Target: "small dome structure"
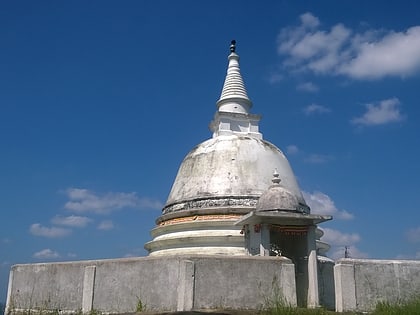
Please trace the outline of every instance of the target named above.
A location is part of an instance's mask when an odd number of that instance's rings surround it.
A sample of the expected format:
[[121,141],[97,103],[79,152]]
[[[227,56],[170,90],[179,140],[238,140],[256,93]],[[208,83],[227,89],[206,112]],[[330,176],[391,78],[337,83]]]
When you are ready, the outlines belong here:
[[305,204],[299,201],[296,195],[282,185],[280,184],[281,180],[277,171],[275,171],[273,175],[272,184],[260,197],[257,203],[256,207],[256,211],[271,211],[275,210],[284,211],[309,212],[309,207]]

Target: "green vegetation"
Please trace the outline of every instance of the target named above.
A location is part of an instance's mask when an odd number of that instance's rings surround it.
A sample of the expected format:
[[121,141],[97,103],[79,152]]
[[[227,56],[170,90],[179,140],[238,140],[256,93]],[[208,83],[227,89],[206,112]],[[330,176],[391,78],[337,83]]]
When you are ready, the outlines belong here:
[[405,303],[395,304],[385,303],[379,303],[376,308],[372,315],[416,315],[420,314],[420,297]]
[[[361,315],[361,313],[354,312],[350,312],[338,313],[320,308],[321,309],[313,309],[297,308],[286,305],[280,301],[277,301],[272,303],[261,312],[261,315],[331,315],[335,314],[348,315]],[[374,311],[369,314],[372,315],[420,315],[420,297],[405,303],[394,304],[386,303],[378,303]]]
[[[286,304],[281,299],[276,299],[268,304],[257,314],[262,315],[339,315],[362,315],[362,313],[354,312],[337,313],[333,311],[329,311],[322,308],[313,309],[299,308],[293,307]],[[369,315],[420,315],[420,297],[417,298],[405,303],[392,304],[384,302],[378,304],[373,312],[369,313]],[[38,311],[15,312],[16,315],[46,314],[51,315],[57,315],[59,314],[58,310],[50,311],[44,311],[36,310]],[[139,298],[136,308],[136,312],[145,312],[145,305]],[[87,314],[90,315],[101,315],[104,314],[100,311],[94,309]],[[82,315],[81,309],[73,314],[76,315]],[[0,304],[4,309],[4,304]]]
[[331,315],[335,314],[335,315],[339,314],[344,315],[357,315],[360,313],[346,312],[342,313],[338,313],[331,311],[326,310],[322,308],[312,309],[302,308],[298,308],[279,304],[274,307],[266,309],[261,312],[261,315]]
[[98,310],[94,309],[92,309],[89,313],[89,315],[102,315],[102,312]]
[[140,298],[138,298],[138,301],[136,307],[136,312],[141,312],[145,311],[145,306]]
[[323,309],[312,309],[298,308],[287,306],[276,305],[274,308],[270,308],[263,311],[262,315],[311,315],[323,315],[332,314],[332,313]]

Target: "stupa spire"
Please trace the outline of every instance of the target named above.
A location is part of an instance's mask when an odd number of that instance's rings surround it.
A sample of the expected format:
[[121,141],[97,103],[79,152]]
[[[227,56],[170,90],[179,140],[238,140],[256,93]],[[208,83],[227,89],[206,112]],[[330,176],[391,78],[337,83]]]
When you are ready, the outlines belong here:
[[217,103],[219,113],[220,112],[249,113],[252,103],[248,97],[242,77],[240,72],[239,61],[239,56],[236,52],[236,41],[232,39],[230,47],[230,54],[228,57],[228,66],[227,73],[220,98]]
[[273,176],[272,181],[273,185],[279,185],[281,181],[280,176],[280,175],[277,170],[276,168],[273,173]]

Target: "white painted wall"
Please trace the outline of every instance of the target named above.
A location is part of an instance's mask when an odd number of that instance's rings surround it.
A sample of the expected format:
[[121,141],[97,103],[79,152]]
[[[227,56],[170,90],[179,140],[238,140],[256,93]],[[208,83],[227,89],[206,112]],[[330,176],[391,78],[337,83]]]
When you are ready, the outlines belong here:
[[336,309],[338,312],[349,311],[356,311],[365,312],[373,310],[378,302],[385,301],[391,303],[397,303],[406,301],[420,296],[420,261],[396,260],[379,260],[357,259],[342,259],[337,261],[334,268],[336,300]]
[[116,313],[135,312],[139,301],[150,311],[168,311],[223,308],[230,309],[260,309],[267,301],[280,297],[292,305],[296,305],[294,266],[288,259],[273,257],[250,257],[192,256],[185,255],[181,256],[132,258],[73,262],[18,265],[12,266],[7,304],[7,311],[47,311],[88,312],[93,309],[105,313]]

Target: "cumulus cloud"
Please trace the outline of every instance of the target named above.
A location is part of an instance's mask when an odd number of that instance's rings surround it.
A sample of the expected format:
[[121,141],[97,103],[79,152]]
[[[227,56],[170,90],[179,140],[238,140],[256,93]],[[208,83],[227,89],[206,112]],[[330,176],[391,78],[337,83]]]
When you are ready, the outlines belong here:
[[93,220],[87,217],[85,217],[72,215],[70,216],[65,216],[67,217],[61,216],[57,216],[52,219],[51,222],[52,223],[56,225],[62,225],[72,227],[79,227],[79,228],[87,226],[87,224],[91,222]]
[[303,112],[307,115],[315,114],[319,114],[328,113],[332,111],[328,108],[324,106],[313,103],[307,106],[303,109]]
[[403,32],[395,32],[391,31],[378,38],[375,38],[369,41],[359,42],[355,48],[356,52],[351,59],[341,66],[340,72],[357,79],[375,79],[387,76],[399,76],[403,77],[411,75],[419,71],[420,67],[420,26],[416,26],[410,28]]
[[337,230],[329,228],[323,228],[324,234],[322,238],[322,240],[328,243],[333,246],[348,246],[353,245],[357,243],[361,240],[361,237],[356,233],[347,234],[349,233],[343,233]]
[[31,234],[37,236],[41,236],[51,238],[55,238],[67,236],[71,234],[71,230],[66,228],[54,227],[45,227],[38,223],[36,223],[31,225],[29,230]]
[[302,83],[297,86],[296,89],[300,91],[311,92],[317,92],[319,90],[318,86],[317,86],[311,82],[304,82],[306,83]]
[[83,213],[90,212],[100,214],[105,214],[124,208],[142,208],[159,209],[163,206],[159,201],[146,198],[139,198],[135,192],[128,193],[120,192],[111,192],[101,195],[96,194],[93,192],[86,189],[75,188],[71,188],[66,191],[69,200],[64,207],[68,210],[79,213]]
[[59,253],[50,249],[46,249],[42,250],[33,254],[33,257],[37,259],[53,259],[58,258],[60,257]]
[[331,248],[329,252],[329,256],[334,259],[344,258],[347,252],[348,257],[355,258],[367,258],[368,254],[361,251],[356,245],[361,239],[360,235],[356,233],[344,233],[340,231],[334,229],[328,228],[323,228],[324,235],[321,240],[331,245]]
[[289,155],[293,155],[298,153],[299,152],[299,148],[295,145],[289,145],[286,147],[286,151]]
[[367,110],[362,116],[352,119],[351,122],[356,125],[371,126],[380,125],[402,121],[404,119],[404,115],[401,112],[400,106],[400,102],[398,98],[392,98],[390,99],[386,99],[376,103],[371,103],[365,104]]
[[305,200],[311,209],[311,213],[319,214],[332,215],[336,219],[348,220],[353,219],[354,215],[345,210],[337,208],[334,201],[327,194],[317,191],[312,192],[314,193],[308,193],[310,192],[302,191]]
[[415,26],[400,32],[371,29],[358,33],[339,23],[328,29],[322,29],[319,19],[311,13],[306,13],[300,16],[300,25],[282,29],[278,36],[278,53],[285,56],[284,66],[295,71],[309,71],[320,74],[339,75],[344,75],[354,79],[377,79],[389,76],[407,77],[420,71],[420,26]]
[[114,227],[114,225],[112,221],[110,220],[105,220],[101,222],[100,222],[97,228],[97,229],[102,230],[112,230]]

